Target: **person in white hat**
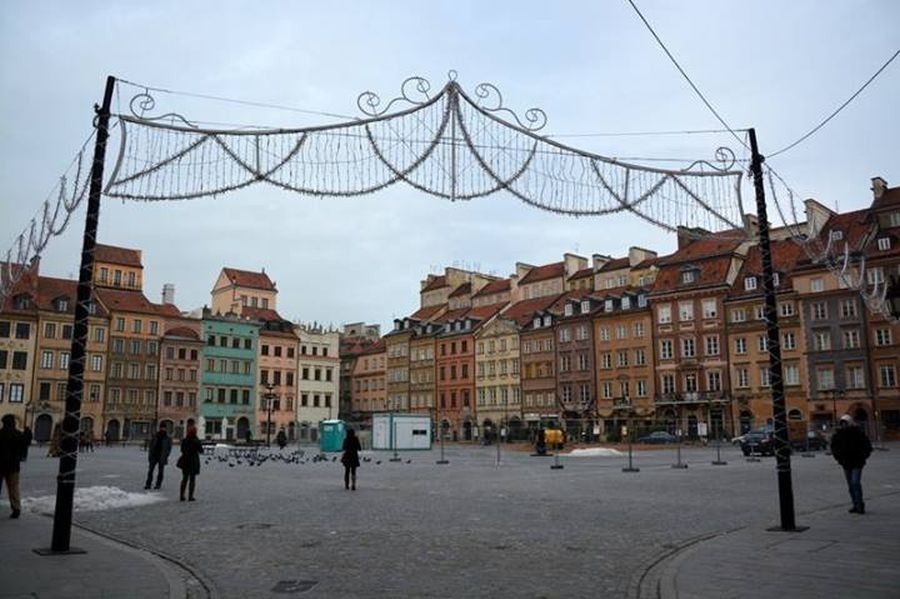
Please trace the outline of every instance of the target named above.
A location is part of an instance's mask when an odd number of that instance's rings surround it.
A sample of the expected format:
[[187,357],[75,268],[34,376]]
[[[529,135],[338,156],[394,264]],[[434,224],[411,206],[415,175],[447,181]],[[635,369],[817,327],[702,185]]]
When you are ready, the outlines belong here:
[[872,449],[871,443],[864,431],[857,426],[852,416],[846,414],[841,417],[838,430],[831,439],[831,451],[836,461],[843,467],[853,506],[849,511],[850,513],[865,514],[865,508],[861,483],[862,471],[867,459],[871,455]]

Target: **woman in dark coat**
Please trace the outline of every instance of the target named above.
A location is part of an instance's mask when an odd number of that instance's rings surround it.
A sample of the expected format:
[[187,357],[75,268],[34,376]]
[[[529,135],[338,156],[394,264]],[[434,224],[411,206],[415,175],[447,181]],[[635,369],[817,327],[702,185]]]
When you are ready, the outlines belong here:
[[359,440],[352,428],[347,428],[346,435],[343,445],[343,454],[341,460],[345,470],[344,475],[345,488],[355,490],[356,488],[356,471],[360,464],[359,457],[359,452],[361,448]]
[[186,435],[182,440],[180,445],[181,449],[181,455],[176,466],[182,470],[182,478],[180,488],[180,500],[185,501],[185,491],[187,486],[188,492],[188,501],[194,501],[195,483],[196,477],[199,473],[200,469],[200,460],[199,456],[204,452],[202,445],[197,436],[197,430],[195,426],[189,426]]

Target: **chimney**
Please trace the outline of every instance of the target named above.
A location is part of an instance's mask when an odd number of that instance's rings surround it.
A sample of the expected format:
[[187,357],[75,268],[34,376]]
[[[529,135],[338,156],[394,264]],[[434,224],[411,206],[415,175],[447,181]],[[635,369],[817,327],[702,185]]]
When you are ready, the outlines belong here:
[[871,179],[872,183],[872,187],[871,190],[873,191],[874,201],[879,200],[887,189],[888,185],[886,181],[880,176],[876,176]]
[[162,294],[162,304],[175,304],[175,288],[174,284],[167,283],[163,285]]
[[601,268],[613,258],[611,256],[599,254],[596,253],[592,255],[592,267],[595,272]]

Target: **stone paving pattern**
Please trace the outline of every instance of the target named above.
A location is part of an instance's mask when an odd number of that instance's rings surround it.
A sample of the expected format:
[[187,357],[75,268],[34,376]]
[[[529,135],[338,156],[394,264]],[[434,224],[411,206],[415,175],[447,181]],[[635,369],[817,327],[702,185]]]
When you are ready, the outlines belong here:
[[[267,463],[257,467],[219,463],[204,464],[198,482],[197,503],[178,502],[178,471],[170,466],[161,492],[169,501],[138,508],[76,513],[77,522],[173,556],[211,581],[221,597],[531,597],[758,596],[759,586],[754,581],[778,571],[779,558],[758,556],[760,539],[773,543],[763,530],[779,521],[774,461],[746,462],[735,447],[723,447],[726,466],[712,466],[713,448],[685,449],[688,470],[671,469],[675,450],[665,449],[635,452],[636,473],[622,473],[623,457],[563,458],[564,470],[550,470],[551,458],[530,457],[526,451],[504,451],[498,468],[495,447],[447,446],[448,466],[434,465],[439,452],[401,452],[402,463],[388,463],[388,453],[371,453],[377,461],[362,464],[357,492],[343,490],[341,464],[332,461],[300,464]],[[858,518],[861,525],[883,530],[896,529],[896,511],[879,515],[878,505],[900,491],[900,447],[874,454],[862,480],[873,513],[859,518],[846,513],[848,499],[841,470],[828,455],[793,459],[798,521]],[[103,448],[79,461],[78,485],[115,485],[127,491],[142,491],[147,457],[137,448]],[[23,471],[23,496],[53,493],[56,463],[34,451]],[[316,581],[309,591],[283,594],[272,591],[281,581]],[[867,556],[900,549],[900,539],[892,533],[871,546]],[[857,583],[866,569],[848,556],[847,583]],[[729,555],[737,567],[716,572],[716,560]],[[817,540],[815,528],[795,538]],[[895,585],[900,583],[896,572],[881,572]],[[711,538],[681,551],[691,540],[707,536]]]

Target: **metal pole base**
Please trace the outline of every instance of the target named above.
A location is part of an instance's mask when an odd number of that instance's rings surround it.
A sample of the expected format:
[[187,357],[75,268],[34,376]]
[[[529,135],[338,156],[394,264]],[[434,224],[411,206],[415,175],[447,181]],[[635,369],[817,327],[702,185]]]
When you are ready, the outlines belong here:
[[814,458],[816,454],[809,452],[800,453],[801,457],[808,458]]
[[747,457],[746,460],[746,462],[759,462],[761,461],[760,458],[756,457]]
[[766,528],[767,531],[774,532],[791,532],[795,533],[804,532],[810,528],[807,526],[796,526],[790,529],[783,528],[780,526],[773,526],[775,527]]
[[564,465],[562,464],[554,464],[549,467],[553,470],[564,469]]
[[393,457],[389,459],[389,462],[401,462],[402,460],[402,458],[398,457]]
[[715,460],[710,463],[713,465],[721,466],[722,465],[727,465],[728,463],[727,461],[719,460]]
[[624,467],[623,469],[622,467],[622,472],[631,473],[635,473],[640,471],[640,469],[639,468],[631,467]]
[[440,459],[442,460],[437,460],[435,463],[439,465],[442,465],[449,464],[449,461],[445,459]]
[[671,468],[676,469],[687,469],[689,464],[685,463],[677,463],[671,465]]
[[79,548],[70,546],[67,550],[56,551],[51,548],[37,548],[33,549],[34,553],[41,556],[72,555],[79,554],[86,554],[87,551]]

